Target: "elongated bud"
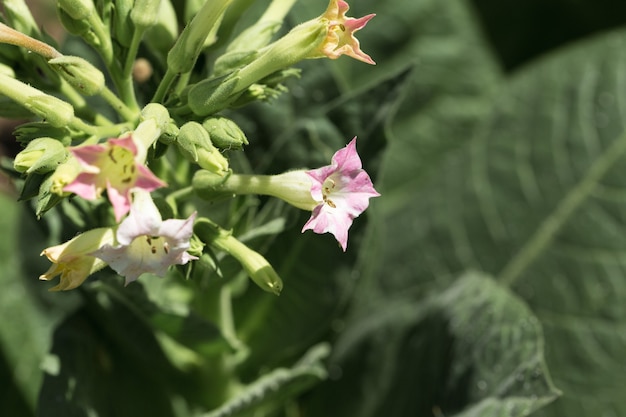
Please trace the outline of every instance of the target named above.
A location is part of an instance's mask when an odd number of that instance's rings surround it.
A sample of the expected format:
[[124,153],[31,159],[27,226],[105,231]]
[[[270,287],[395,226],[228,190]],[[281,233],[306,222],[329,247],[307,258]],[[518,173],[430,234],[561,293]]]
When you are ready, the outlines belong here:
[[228,169],[228,161],[212,143],[208,133],[198,122],[189,122],[181,126],[178,136],[177,141],[179,148],[185,157],[197,163],[201,167],[221,176],[227,175]]
[[251,279],[263,290],[279,295],[283,287],[283,283],[280,277],[268,261],[260,254],[247,246],[231,235],[231,232],[222,229],[214,223],[205,218],[197,220],[194,229],[195,233],[206,243],[225,251],[239,261],[243,268]]
[[63,78],[71,85],[87,96],[95,95],[101,92],[105,85],[105,78],[102,72],[90,63],[84,59],[76,56],[63,56],[61,57],[52,59],[47,62],[59,73],[59,75]]
[[145,30],[155,24],[159,10],[161,0],[135,0],[134,5],[130,13],[130,19],[138,30]]
[[58,140],[51,138],[38,138],[31,141],[24,150],[17,154],[14,160],[14,168],[19,172],[29,174],[33,172],[40,173],[46,173],[54,170],[63,162],[67,159],[68,153],[65,146]]
[[204,80],[192,86],[189,91],[187,98],[189,107],[195,115],[204,116],[209,115],[229,107],[227,106],[239,96],[235,94],[235,89],[239,82],[239,79],[234,72],[232,75],[209,79]]
[[231,149],[238,150],[242,149],[243,145],[247,145],[248,141],[244,133],[234,121],[223,117],[212,117],[203,121],[202,125],[209,135],[213,144],[220,149]]
[[0,73],[0,94],[7,96],[33,113],[44,118],[53,126],[58,127],[67,126],[74,117],[73,107],[68,103],[51,95],[47,95],[39,90],[13,78]]

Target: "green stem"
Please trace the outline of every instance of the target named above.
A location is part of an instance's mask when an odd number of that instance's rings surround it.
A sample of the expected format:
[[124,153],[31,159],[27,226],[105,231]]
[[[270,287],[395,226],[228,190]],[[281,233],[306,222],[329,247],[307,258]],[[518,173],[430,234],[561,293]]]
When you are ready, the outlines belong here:
[[135,28],[131,41],[130,45],[127,52],[126,59],[123,69],[122,75],[125,79],[131,77],[133,67],[137,54],[139,46],[145,30],[139,28]]
[[132,122],[136,122],[140,115],[139,111],[130,109],[127,105],[114,94],[109,88],[105,86],[100,93],[100,94],[115,110],[119,115],[123,117],[125,121]]
[[120,135],[123,131],[129,131],[133,126],[129,123],[123,123],[114,125],[98,126],[94,126],[87,123],[75,116],[70,123],[70,127],[76,130],[84,132],[97,138],[108,137],[116,137]]
[[101,19],[95,13],[91,13],[88,18],[91,28],[100,42],[97,48],[110,71],[113,67],[114,63],[113,51],[110,37]]
[[162,103],[169,89],[177,74],[173,72],[170,68],[168,68],[161,81],[151,101],[153,103]]
[[178,217],[178,202],[182,200],[186,199],[194,195],[194,190],[192,186],[188,186],[177,190],[169,194],[165,199],[166,203],[171,207],[173,211],[174,217]]
[[590,167],[585,176],[570,192],[566,194],[555,209],[544,221],[521,249],[503,269],[499,276],[499,281],[505,285],[512,286],[522,275],[526,270],[545,250],[552,242],[559,231],[571,216],[594,190],[600,180],[614,164],[626,151],[626,135],[623,135],[612,143]]
[[103,115],[99,113],[94,112],[92,108],[87,103],[83,96],[78,93],[72,86],[63,79],[61,81],[59,92],[65,96],[74,108],[77,115],[91,121],[95,124],[100,126],[113,124],[110,120]]

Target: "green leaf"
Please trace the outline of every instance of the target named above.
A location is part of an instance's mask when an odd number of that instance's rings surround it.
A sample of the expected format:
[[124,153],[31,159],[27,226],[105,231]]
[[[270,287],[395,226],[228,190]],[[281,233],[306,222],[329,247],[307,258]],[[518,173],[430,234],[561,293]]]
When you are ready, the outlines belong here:
[[174,369],[163,352],[153,331],[132,306],[102,291],[84,290],[85,304],[59,326],[55,332],[50,356],[58,364],[46,374],[38,402],[39,415],[59,415],[113,417],[145,415],[175,416],[174,398],[178,396],[194,395],[193,385]]
[[380,191],[383,197],[373,203],[370,216],[373,220],[368,250],[378,255],[363,262],[367,273],[361,296],[384,300],[390,295],[409,291],[420,292],[429,284],[472,268],[488,272],[523,297],[543,324],[546,340],[546,359],[555,383],[565,394],[539,414],[549,416],[575,415],[626,414],[619,387],[626,385],[622,364],[626,340],[622,335],[626,314],[623,299],[626,294],[622,257],[626,250],[624,219],[626,153],[624,75],[626,35],[620,31],[560,52],[524,69],[493,93],[491,110],[476,128],[455,134],[447,139],[467,142],[435,167],[409,166],[408,161],[420,148],[422,142],[403,137],[390,147],[383,163]]
[[454,417],[524,416],[553,400],[558,393],[549,379],[543,358],[543,339],[539,322],[522,300],[489,277],[475,273],[464,275],[443,291],[438,287],[426,297],[399,295],[382,303],[371,305],[369,310],[348,321],[345,332],[337,343],[329,365],[331,379],[337,379],[312,394],[308,404],[311,415],[328,416],[371,416],[442,415]]
[[[45,299],[34,286],[39,284],[36,275],[24,274],[21,261],[29,256],[20,253],[18,242],[20,238],[19,232],[20,218],[16,199],[0,193],[0,205],[4,213],[0,218],[0,227],[3,237],[0,242],[0,263],[2,270],[0,274],[0,315],[4,318],[0,322],[0,353],[6,363],[7,371],[12,381],[7,381],[7,386],[13,386],[15,398],[4,397],[0,408],[13,415],[19,415],[18,409],[10,407],[26,405],[30,412],[34,412],[37,394],[43,378],[41,367],[50,344],[50,337],[61,312],[51,310]],[[29,241],[30,247],[33,248],[33,241]],[[4,399],[12,401],[6,403]]]

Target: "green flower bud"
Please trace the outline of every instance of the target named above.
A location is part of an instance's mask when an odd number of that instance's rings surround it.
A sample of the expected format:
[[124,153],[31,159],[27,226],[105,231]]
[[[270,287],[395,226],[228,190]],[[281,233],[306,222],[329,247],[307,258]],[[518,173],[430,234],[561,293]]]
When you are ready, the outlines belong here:
[[63,56],[61,57],[52,59],[47,62],[59,73],[59,75],[63,78],[71,85],[87,96],[99,94],[105,86],[105,78],[102,72],[86,60],[82,58],[74,56]]
[[224,177],[228,172],[228,161],[212,143],[208,133],[198,122],[189,122],[181,126],[177,139],[177,145],[185,157],[197,163],[203,168]]
[[226,252],[239,261],[243,268],[252,280],[263,290],[279,295],[283,287],[283,283],[280,277],[268,261],[260,254],[247,246],[231,235],[231,232],[224,230],[206,218],[202,218],[197,220],[194,226],[194,230],[198,237],[206,243],[211,245]]
[[[85,36],[91,31],[91,27],[87,20],[82,19],[78,20],[69,15],[66,11],[59,7],[57,7],[57,14],[64,28],[70,33],[77,36]],[[91,37],[95,39],[94,35]]]
[[29,174],[33,172],[40,173],[46,173],[54,170],[63,162],[67,159],[68,153],[65,146],[56,139],[46,137],[42,137],[31,141],[24,150],[17,154],[14,160],[14,168],[19,172]]
[[150,119],[153,119],[156,123],[159,129],[163,130],[170,122],[170,116],[168,111],[163,105],[156,103],[149,103],[142,109],[141,113],[141,117],[143,121]]
[[230,75],[216,78],[206,79],[192,86],[189,90],[187,98],[189,107],[195,115],[204,116],[209,115],[217,112],[227,107],[233,101],[237,98],[238,94],[233,94],[240,79],[234,73]]
[[247,145],[248,141],[244,133],[234,121],[223,117],[213,117],[205,120],[202,125],[209,135],[213,144],[221,149],[233,149],[238,150],[242,149],[243,145]]
[[69,125],[74,117],[74,109],[69,103],[50,95],[41,94],[28,97],[24,102],[23,105],[32,112],[46,119],[52,126],[61,127]]
[[57,0],[57,6],[68,14],[72,18],[76,20],[80,20],[87,19],[91,14],[95,12],[95,8],[94,4],[92,0]]
[[153,25],[156,21],[159,10],[161,0],[135,0],[134,5],[130,13],[130,19],[138,30],[145,30]]

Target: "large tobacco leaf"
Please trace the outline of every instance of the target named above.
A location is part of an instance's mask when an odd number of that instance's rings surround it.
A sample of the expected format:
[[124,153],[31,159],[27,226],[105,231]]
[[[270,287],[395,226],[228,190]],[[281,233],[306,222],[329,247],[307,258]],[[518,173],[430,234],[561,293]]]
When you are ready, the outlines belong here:
[[[467,270],[481,270],[494,276],[496,281],[525,300],[544,328],[546,360],[555,385],[564,392],[562,397],[538,413],[545,416],[626,414],[620,389],[626,382],[622,352],[626,347],[624,332],[626,284],[623,256],[626,249],[626,195],[624,178],[626,145],[625,54],[626,36],[623,31],[603,35],[549,55],[515,74],[490,95],[491,109],[474,128],[442,140],[465,140],[465,144],[449,154],[436,165],[409,164],[412,155],[420,150],[420,131],[398,137],[386,152],[379,179],[382,198],[372,205],[369,251],[376,254],[363,260],[364,275],[355,311],[365,311],[403,294],[411,294],[417,304],[426,299],[429,290]],[[398,119],[391,124],[415,124]],[[412,368],[420,375],[418,363]],[[485,349],[498,348],[486,344]],[[504,415],[524,415],[512,412]]]

